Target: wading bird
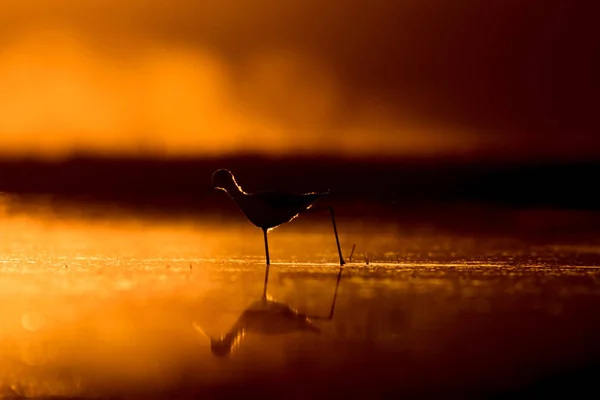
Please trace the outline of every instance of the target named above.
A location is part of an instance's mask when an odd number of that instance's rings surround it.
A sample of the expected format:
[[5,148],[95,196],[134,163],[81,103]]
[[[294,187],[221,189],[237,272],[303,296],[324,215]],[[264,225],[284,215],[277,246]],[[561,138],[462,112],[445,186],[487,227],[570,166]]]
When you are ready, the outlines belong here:
[[212,186],[208,192],[217,189],[225,191],[234,201],[250,222],[263,230],[267,266],[266,281],[268,277],[268,270],[270,263],[268,240],[268,231],[295,218],[301,213],[317,211],[329,211],[330,213],[338,251],[340,266],[345,264],[341,251],[333,208],[329,207],[319,208],[311,208],[318,199],[329,194],[330,192],[295,194],[279,191],[265,191],[254,193],[245,193],[237,183],[232,173],[225,169],[219,169],[212,174]]

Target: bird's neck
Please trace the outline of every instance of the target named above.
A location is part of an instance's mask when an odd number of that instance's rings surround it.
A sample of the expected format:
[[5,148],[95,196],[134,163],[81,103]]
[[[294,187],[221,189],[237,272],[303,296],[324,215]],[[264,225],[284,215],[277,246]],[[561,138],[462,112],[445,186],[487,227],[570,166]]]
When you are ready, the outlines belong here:
[[242,340],[245,335],[244,329],[240,326],[234,326],[230,331],[223,336],[222,341],[229,349],[233,350],[233,348],[238,346]]
[[242,199],[248,194],[242,190],[241,187],[234,183],[233,184],[224,189],[226,189],[226,191],[229,195],[234,201],[238,202]]

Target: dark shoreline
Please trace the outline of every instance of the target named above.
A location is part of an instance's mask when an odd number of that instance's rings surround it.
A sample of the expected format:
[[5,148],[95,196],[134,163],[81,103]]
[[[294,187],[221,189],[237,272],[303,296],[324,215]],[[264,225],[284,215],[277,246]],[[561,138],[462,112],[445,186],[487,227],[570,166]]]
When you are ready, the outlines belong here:
[[[506,236],[546,242],[576,243],[595,242],[600,238],[600,200],[596,194],[595,178],[600,175],[600,161],[543,164],[472,160],[442,159],[361,159],[293,157],[283,158],[248,156],[165,160],[155,159],[76,157],[64,161],[0,160],[0,189],[8,200],[8,213],[50,212],[60,217],[72,215],[89,219],[112,217],[122,215],[154,219],[196,221],[247,222],[223,192],[204,197],[212,172],[221,167],[231,168],[247,192],[275,188],[297,192],[332,189],[332,196],[321,201],[335,206],[341,224],[359,221],[368,229],[382,223],[395,225],[403,233],[425,228],[452,234],[482,236]],[[297,221],[298,228],[306,223]]]
[[474,203],[509,209],[545,209],[600,210],[600,198],[596,193],[595,185],[600,172],[600,161],[530,163],[450,159],[397,159],[381,158],[289,157],[285,158],[247,156],[179,159],[75,157],[62,161],[17,160],[0,159],[0,191],[12,194],[53,195],[61,197],[143,204],[161,203],[167,198],[176,203],[194,202],[209,187],[211,173],[218,168],[230,168],[247,191],[256,191],[273,188],[298,192],[332,189],[337,202],[349,203],[366,201],[372,203],[418,205],[440,205]]

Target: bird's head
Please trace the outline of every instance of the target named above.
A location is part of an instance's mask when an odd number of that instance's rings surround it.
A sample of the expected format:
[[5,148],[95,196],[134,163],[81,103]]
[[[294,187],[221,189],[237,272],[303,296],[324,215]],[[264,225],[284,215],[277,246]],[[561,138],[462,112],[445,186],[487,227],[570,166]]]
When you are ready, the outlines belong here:
[[195,330],[199,333],[201,337],[210,341],[211,353],[215,356],[220,358],[224,358],[230,355],[234,349],[239,343],[243,336],[243,332],[234,332],[229,334],[223,335],[216,337],[208,335],[196,322],[193,322],[193,326]]
[[225,336],[217,338],[211,337],[211,352],[214,356],[222,358],[229,356],[232,352],[234,343],[230,340],[226,340]]
[[230,188],[237,185],[234,178],[232,173],[226,169],[219,169],[214,172],[212,176],[212,185],[210,190],[218,189],[227,191]]

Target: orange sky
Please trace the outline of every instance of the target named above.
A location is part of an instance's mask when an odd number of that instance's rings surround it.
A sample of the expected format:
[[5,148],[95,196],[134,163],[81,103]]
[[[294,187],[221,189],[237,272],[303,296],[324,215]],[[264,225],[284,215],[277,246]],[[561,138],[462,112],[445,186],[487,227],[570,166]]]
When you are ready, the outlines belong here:
[[[323,151],[357,152],[364,151],[428,151],[433,141],[439,141],[440,146],[460,149],[463,143],[447,143],[434,127],[420,126],[393,114],[385,105],[366,99],[356,114],[342,124],[332,120],[339,113],[340,101],[334,77],[314,62],[299,55],[276,53],[260,55],[248,63],[243,82],[233,79],[225,62],[217,55],[206,50],[146,43],[119,61],[99,52],[72,32],[61,29],[46,27],[35,29],[12,40],[0,58],[0,128],[3,152],[60,155],[75,149],[120,152],[152,151],[167,155],[232,152],[245,150],[273,152],[310,151],[322,147]],[[329,130],[343,131],[343,135],[328,135]]]
[[[178,0],[172,2],[97,0],[76,3],[57,0],[4,0],[0,6],[0,155],[38,155],[58,158],[76,151],[129,154],[149,153],[166,156],[216,154],[248,151],[269,153],[400,154],[421,154],[465,152],[494,147],[509,151],[540,148],[546,142],[549,152],[561,148],[577,148],[588,142],[588,125],[573,123],[572,143],[563,143],[552,129],[563,122],[547,125],[543,118],[568,119],[551,112],[555,107],[547,95],[542,106],[537,99],[538,92],[549,93],[541,82],[524,88],[515,83],[519,96],[503,92],[506,76],[490,76],[487,49],[477,56],[484,61],[464,60],[464,71],[448,56],[437,59],[442,38],[437,32],[446,22],[411,0],[397,5],[376,1],[364,11],[355,0],[325,7],[314,1],[291,1],[285,5],[270,0],[229,2]],[[476,23],[491,10],[474,7],[466,0],[464,14]],[[446,46],[460,50],[460,40]],[[402,22],[398,32],[391,16]],[[477,42],[464,44],[478,51]],[[501,28],[489,38],[501,37]],[[431,1],[431,5],[442,6],[443,1]]]

